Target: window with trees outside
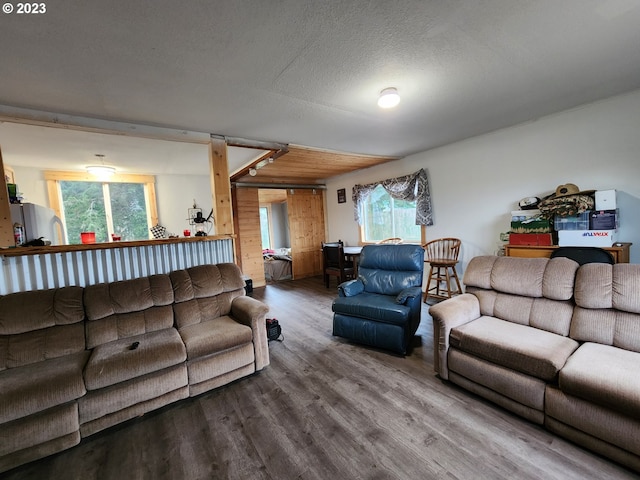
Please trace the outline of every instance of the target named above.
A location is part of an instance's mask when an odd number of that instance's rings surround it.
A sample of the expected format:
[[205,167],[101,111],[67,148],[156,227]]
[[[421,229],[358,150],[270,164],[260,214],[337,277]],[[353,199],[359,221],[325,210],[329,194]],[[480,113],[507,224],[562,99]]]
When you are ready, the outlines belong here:
[[263,250],[267,249],[271,249],[271,242],[270,219],[270,213],[268,207],[259,207],[260,217],[261,238],[262,246]]
[[94,179],[85,174],[66,172],[45,172],[49,188],[50,203],[63,221],[68,244],[81,244],[81,232],[95,232],[97,242],[109,242],[112,235],[119,236],[122,241],[147,240],[153,237],[149,228],[157,223],[157,212],[155,201],[154,177],[150,176],[136,175],[117,175],[106,180]]
[[416,201],[410,201],[395,199],[386,191],[382,185],[378,185],[366,198],[362,203],[361,208],[362,223],[361,228],[362,243],[375,243],[383,239],[393,237],[401,237],[405,243],[422,243],[422,227],[416,224]]

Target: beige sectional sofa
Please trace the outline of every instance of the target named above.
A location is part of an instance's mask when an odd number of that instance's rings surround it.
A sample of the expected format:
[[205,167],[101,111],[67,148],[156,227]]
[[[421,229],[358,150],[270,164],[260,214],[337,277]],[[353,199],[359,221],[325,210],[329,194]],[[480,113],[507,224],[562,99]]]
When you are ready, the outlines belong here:
[[0,472],[76,445],[81,439],[106,428],[189,396],[194,396],[260,370],[269,364],[265,319],[268,309],[266,305],[245,295],[244,282],[238,266],[229,263],[202,266],[137,279],[98,285],[16,293],[0,297]]
[[640,472],[640,357],[640,265],[591,263],[581,266],[566,258],[524,258],[481,256],[471,260],[464,274],[465,293],[430,307],[434,328],[434,367],[439,376],[484,397],[517,414],[542,425],[554,432]]

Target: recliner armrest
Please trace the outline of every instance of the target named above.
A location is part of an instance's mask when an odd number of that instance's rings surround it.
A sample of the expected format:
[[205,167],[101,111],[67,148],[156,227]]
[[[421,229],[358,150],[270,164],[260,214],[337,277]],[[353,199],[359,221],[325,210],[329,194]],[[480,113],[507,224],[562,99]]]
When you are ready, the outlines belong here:
[[396,303],[401,304],[405,304],[409,298],[422,297],[422,287],[410,287],[406,288],[399,293],[396,298]]
[[343,283],[338,286],[338,293],[340,297],[349,297],[357,295],[364,291],[364,283],[358,279],[354,279]]

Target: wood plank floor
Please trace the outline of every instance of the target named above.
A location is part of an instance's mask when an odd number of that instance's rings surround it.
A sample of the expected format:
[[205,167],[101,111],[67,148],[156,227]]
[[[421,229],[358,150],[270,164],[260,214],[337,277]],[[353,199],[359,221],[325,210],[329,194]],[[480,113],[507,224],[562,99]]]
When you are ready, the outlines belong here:
[[431,325],[426,306],[412,355],[402,357],[347,342],[332,336],[331,302],[335,295],[335,283],[327,290],[319,277],[278,283],[254,290],[254,296],[270,304],[270,316],[278,318],[283,326],[284,342],[270,342],[271,365],[261,372],[211,392],[175,404],[83,440],[79,446],[0,475],[1,479],[117,479],[341,479],[630,479],[638,476],[436,377],[433,371]]

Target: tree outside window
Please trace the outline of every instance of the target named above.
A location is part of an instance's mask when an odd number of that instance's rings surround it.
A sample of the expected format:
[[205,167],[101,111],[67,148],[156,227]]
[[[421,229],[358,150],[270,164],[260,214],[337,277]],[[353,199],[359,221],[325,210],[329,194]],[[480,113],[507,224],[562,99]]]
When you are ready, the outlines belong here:
[[81,243],[79,233],[89,231],[95,232],[97,242],[108,242],[112,233],[118,236],[124,241],[149,239],[149,228],[146,202],[145,198],[144,185],[137,183],[110,183],[67,181],[60,181],[60,188],[68,241],[71,244]]

